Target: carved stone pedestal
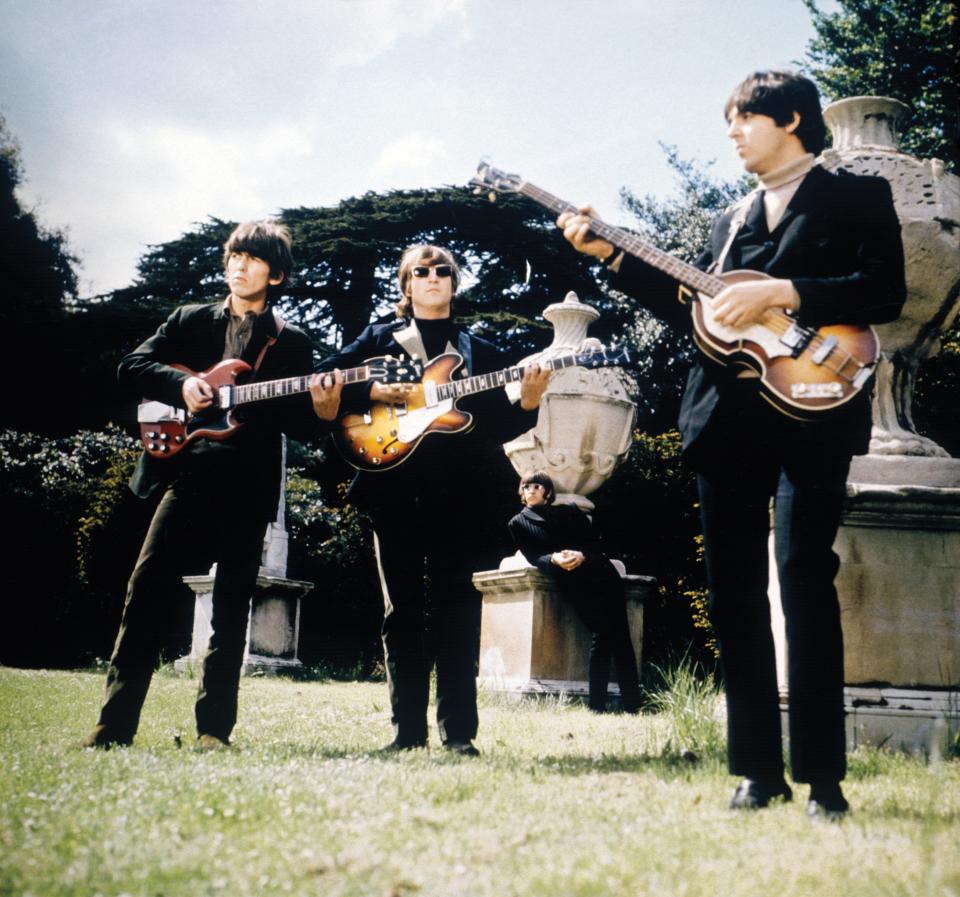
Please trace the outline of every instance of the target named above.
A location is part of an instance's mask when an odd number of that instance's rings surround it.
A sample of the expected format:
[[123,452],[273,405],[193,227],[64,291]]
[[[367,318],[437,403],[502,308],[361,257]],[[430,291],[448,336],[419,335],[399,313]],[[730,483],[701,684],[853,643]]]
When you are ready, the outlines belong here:
[[[256,673],[270,675],[292,674],[304,667],[297,655],[301,598],[313,588],[313,583],[266,575],[259,575],[248,624],[246,644],[241,675],[250,675]],[[174,667],[178,672],[191,673],[199,669],[208,646],[211,630],[213,575],[183,577],[196,595],[191,653],[175,661]]]
[[[588,689],[588,661],[591,635],[570,606],[557,592],[550,577],[533,567],[525,566],[519,569],[504,569],[475,573],[473,583],[483,593],[483,620],[480,651],[480,683],[493,691],[523,694],[572,695],[586,697]],[[653,577],[628,575],[624,577],[629,625],[639,670],[642,658],[643,602],[656,586]],[[620,695],[617,685],[611,680],[608,692],[614,696]],[[510,566],[513,559],[508,559],[504,566]]]

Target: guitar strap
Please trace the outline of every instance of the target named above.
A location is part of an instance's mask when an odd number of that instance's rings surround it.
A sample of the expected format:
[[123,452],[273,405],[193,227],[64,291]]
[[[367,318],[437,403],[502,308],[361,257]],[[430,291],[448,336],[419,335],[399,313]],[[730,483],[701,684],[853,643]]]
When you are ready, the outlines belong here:
[[261,365],[262,362],[268,349],[277,342],[278,338],[284,327],[286,322],[276,309],[272,309],[272,312],[276,328],[276,335],[268,337],[257,358],[253,368],[253,374],[255,375]]
[[760,191],[755,189],[734,204],[734,212],[730,222],[727,238],[723,247],[717,258],[710,267],[708,273],[721,272],[726,257],[739,231],[746,220],[750,208]]

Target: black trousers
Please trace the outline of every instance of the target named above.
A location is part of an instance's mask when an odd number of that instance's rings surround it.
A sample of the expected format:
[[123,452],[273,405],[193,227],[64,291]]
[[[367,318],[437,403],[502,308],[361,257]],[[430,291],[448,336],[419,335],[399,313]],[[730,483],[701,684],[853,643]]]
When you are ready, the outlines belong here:
[[430,673],[435,659],[437,679],[437,721],[442,741],[470,741],[476,737],[478,725],[476,679],[478,663],[482,597],[470,581],[481,562],[470,521],[452,513],[454,498],[440,490],[426,487],[387,507],[373,509],[376,553],[385,606],[382,634],[395,737],[399,743],[418,744],[426,741]]
[[620,690],[622,708],[629,712],[636,712],[640,703],[639,681],[636,658],[630,636],[623,586],[618,572],[606,558],[590,558],[573,571],[559,571],[554,574],[565,600],[569,602],[592,635],[588,666],[588,704],[591,709],[602,712],[606,708],[611,656]]
[[843,644],[838,600],[833,582],[840,564],[832,548],[840,520],[850,457],[832,450],[814,424],[802,425],[751,405],[732,414],[709,460],[701,461],[698,481],[712,619],[719,643],[727,701],[730,773],[753,778],[782,777],[784,769],[775,661],[768,593],[768,544],[771,498],[774,502],[774,537],[788,652],[790,756],[792,777],[799,782],[840,781],[846,772],[843,691]]
[[229,460],[217,469],[212,464],[182,477],[167,489],[154,515],[127,588],[125,607],[107,675],[106,693],[99,720],[111,738],[121,742],[131,742],[138,726],[140,714],[159,655],[159,634],[168,628],[177,595],[183,591],[183,575],[205,573],[215,560],[217,565],[212,598],[212,633],[201,673],[196,709],[197,734],[210,734],[227,741],[237,718],[237,695],[250,605],[261,560],[266,522],[262,514],[251,513],[249,502],[242,496],[243,480],[230,477],[241,472]]

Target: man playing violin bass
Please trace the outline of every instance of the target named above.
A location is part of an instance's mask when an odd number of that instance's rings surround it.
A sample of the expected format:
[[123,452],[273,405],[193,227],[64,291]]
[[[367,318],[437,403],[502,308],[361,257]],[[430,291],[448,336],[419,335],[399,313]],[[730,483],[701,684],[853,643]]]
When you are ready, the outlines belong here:
[[[869,388],[821,419],[805,422],[782,413],[760,398],[756,373],[737,365],[724,367],[699,354],[688,379],[679,416],[685,456],[697,473],[713,625],[718,635],[727,700],[730,772],[743,778],[730,804],[733,809],[761,808],[776,798],[793,797],[784,777],[777,682],[767,593],[769,504],[774,499],[775,552],[788,642],[790,759],[793,780],[811,785],[808,816],[837,820],[849,809],[839,785],[845,774],[842,632],[834,580],[839,562],[831,547],[838,527],[851,455],[867,452],[870,432]],[[734,89],[724,109],[729,135],[746,170],[759,178],[761,191],[718,217],[696,267],[706,270],[753,269],[771,278],[733,284],[710,300],[717,322],[739,330],[753,324],[769,309],[788,309],[802,326],[867,325],[892,321],[900,314],[905,295],[902,243],[889,185],[883,179],[826,172],[813,158],[824,147],[825,131],[816,86],[792,72],[755,72]],[[689,330],[690,309],[677,302],[677,282],[590,232],[590,207],[561,215],[557,223],[574,247],[607,263],[611,285],[634,296],[659,317]]]
[[[170,629],[184,573],[203,573],[216,561],[209,649],[203,663],[195,712],[200,748],[226,747],[237,716],[237,695],[250,603],[256,585],[266,524],[276,518],[282,471],[282,432],[306,438],[320,431],[319,420],[336,416],[335,386],[322,389],[315,375],[309,393],[288,396],[245,412],[245,422],[232,438],[220,441],[199,438],[168,459],[142,455],[130,487],[141,499],[163,492],[128,585],[122,620],[107,675],[106,694],[97,725],[81,743],[81,747],[107,747],[132,743],[164,633]],[[209,305],[185,305],[177,308],[151,337],[121,360],[118,373],[121,385],[136,394],[196,413],[212,407],[215,396],[209,383],[173,366],[205,371],[223,359],[239,358],[255,369],[255,381],[306,375],[312,370],[312,343],[304,332],[273,315],[268,294],[286,280],[292,267],[291,240],[287,228],[269,220],[239,225],[225,243],[223,259],[229,297]]]
[[[349,493],[350,500],[372,512],[375,535],[375,548],[385,607],[382,633],[395,736],[387,749],[402,750],[426,746],[429,679],[434,657],[437,671],[437,721],[444,748],[469,757],[478,753],[473,743],[478,727],[475,678],[479,644],[481,597],[470,581],[485,548],[478,536],[488,494],[483,487],[488,467],[503,460],[499,445],[535,424],[533,414],[548,383],[549,372],[534,365],[524,371],[519,405],[513,405],[500,388],[463,397],[460,407],[473,414],[474,426],[469,432],[430,435],[411,456],[391,470],[358,473]],[[323,361],[322,371],[346,368],[371,355],[418,356],[424,363],[446,352],[457,352],[465,361],[459,374],[480,375],[506,367],[498,349],[460,327],[451,318],[451,305],[461,274],[452,254],[438,246],[416,245],[404,252],[397,275],[402,296],[395,321],[370,325],[335,357]],[[372,402],[402,403],[411,386],[376,384],[367,388],[348,387],[343,394],[345,411],[362,410]],[[426,621],[429,607],[429,644]]]

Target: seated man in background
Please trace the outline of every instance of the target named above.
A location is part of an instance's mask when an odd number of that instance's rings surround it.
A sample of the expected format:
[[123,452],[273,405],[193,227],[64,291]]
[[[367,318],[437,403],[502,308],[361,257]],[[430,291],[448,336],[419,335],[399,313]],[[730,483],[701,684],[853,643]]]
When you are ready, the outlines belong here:
[[510,520],[508,526],[514,542],[528,562],[550,576],[592,635],[589,662],[588,705],[591,710],[601,713],[606,711],[611,655],[614,661],[623,711],[637,714],[640,702],[639,682],[636,657],[631,641],[623,586],[620,574],[603,552],[589,518],[573,505],[554,505],[555,488],[552,478],[542,471],[531,471],[520,479],[519,493],[524,509]]

